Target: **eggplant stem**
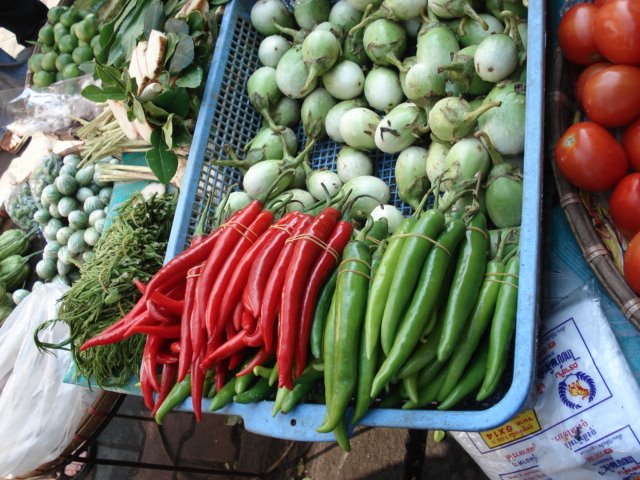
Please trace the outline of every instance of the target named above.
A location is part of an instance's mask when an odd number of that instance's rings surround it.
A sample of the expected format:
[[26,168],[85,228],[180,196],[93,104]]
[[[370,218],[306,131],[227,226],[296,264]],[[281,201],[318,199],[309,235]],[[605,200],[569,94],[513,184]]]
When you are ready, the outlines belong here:
[[469,3],[465,3],[464,7],[464,11],[465,15],[471,18],[477,22],[481,27],[484,31],[488,31],[489,27],[486,21],[482,19]]

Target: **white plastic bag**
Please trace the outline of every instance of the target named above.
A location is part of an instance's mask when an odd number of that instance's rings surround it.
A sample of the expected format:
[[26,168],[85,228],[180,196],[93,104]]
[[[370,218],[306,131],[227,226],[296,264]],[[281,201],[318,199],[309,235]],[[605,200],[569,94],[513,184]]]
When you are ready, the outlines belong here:
[[534,385],[537,393],[532,408],[522,412],[509,422],[491,431],[476,433],[453,432],[453,436],[468,452],[492,480],[580,480],[601,479],[640,480],[640,391],[603,313],[592,284],[587,284],[571,294],[545,318],[539,344],[537,374]]
[[[34,332],[40,324],[56,316],[57,301],[69,287],[57,284],[47,284],[40,287],[19,304],[0,329],[0,477],[24,475],[41,465],[58,457],[71,441],[82,417],[98,393],[85,388],[62,383],[71,362],[70,352],[57,350],[54,354],[39,352],[34,343]],[[58,343],[68,337],[68,330],[65,324],[58,323],[41,332],[39,337],[43,342]]]

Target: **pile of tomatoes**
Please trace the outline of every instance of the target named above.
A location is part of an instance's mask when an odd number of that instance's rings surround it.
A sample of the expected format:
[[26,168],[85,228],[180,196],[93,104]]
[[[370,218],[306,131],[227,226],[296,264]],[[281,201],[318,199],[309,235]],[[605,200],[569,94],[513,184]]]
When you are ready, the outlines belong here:
[[[624,275],[631,288],[640,296],[640,0],[595,0],[595,3],[580,3],[570,8],[561,19],[558,35],[560,46],[565,57],[573,63],[586,67],[579,76],[575,90],[576,99],[589,120],[572,125],[563,135],[555,148],[556,162],[563,175],[578,188],[591,192],[611,192],[609,199],[610,215],[616,227],[630,241],[624,259]],[[623,128],[620,143],[609,129]]]

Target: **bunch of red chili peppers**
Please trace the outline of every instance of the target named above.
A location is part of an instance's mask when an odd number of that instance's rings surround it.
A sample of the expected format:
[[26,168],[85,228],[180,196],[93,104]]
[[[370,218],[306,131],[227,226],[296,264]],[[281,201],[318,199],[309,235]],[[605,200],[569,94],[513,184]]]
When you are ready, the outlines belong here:
[[[309,339],[317,296],[336,266],[353,230],[351,221],[341,218],[339,207],[328,206],[310,213],[290,212],[275,221],[275,208],[265,210],[261,201],[254,200],[206,236],[202,235],[202,219],[189,248],[166,264],[146,285],[138,284],[142,296],[133,309],[120,320],[84,344],[80,349],[117,342],[137,333],[147,335],[140,375],[141,388],[146,405],[155,414],[175,386],[188,381],[196,419],[201,418],[201,403],[206,382],[212,382],[216,391],[221,391],[232,371],[243,365],[236,377],[251,374],[254,368],[276,358],[279,386],[292,390],[294,377],[301,376],[307,364]],[[157,375],[161,368],[160,381]]]

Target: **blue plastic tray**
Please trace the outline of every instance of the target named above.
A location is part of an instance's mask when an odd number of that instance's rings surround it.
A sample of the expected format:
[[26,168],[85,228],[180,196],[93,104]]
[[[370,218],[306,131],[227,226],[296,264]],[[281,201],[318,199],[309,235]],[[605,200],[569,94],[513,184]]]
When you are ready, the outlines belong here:
[[[539,266],[541,226],[543,109],[545,25],[545,1],[530,1],[528,32],[527,111],[524,169],[525,173],[521,241],[520,283],[513,363],[513,378],[508,389],[497,403],[482,410],[480,406],[470,406],[468,410],[451,411],[382,409],[372,409],[360,424],[381,427],[478,431],[488,429],[504,423],[520,410],[530,391],[534,373],[538,310]],[[214,167],[209,160],[226,157],[222,148],[228,144],[239,150],[256,134],[261,125],[261,118],[250,104],[245,88],[249,76],[260,66],[257,53],[261,37],[251,26],[249,19],[250,9],[254,2],[247,0],[235,0],[227,6],[208,79],[189,157],[167,253],[167,261],[181,252],[188,244],[204,206],[206,197],[210,195],[214,204],[219,202],[226,188],[240,181],[241,175],[232,169]],[[318,434],[315,430],[323,418],[325,406],[312,404],[299,405],[291,414],[271,416],[272,402],[265,401],[250,405],[232,404],[218,412],[242,416],[247,429],[268,436],[304,441],[326,441],[334,439],[331,434]],[[398,201],[393,177],[394,155],[373,155],[376,166],[375,174],[391,185],[392,199],[406,214],[410,208]],[[334,156],[339,148],[335,142],[327,141],[315,146],[313,166],[335,168]],[[192,410],[188,399],[179,409]]]

